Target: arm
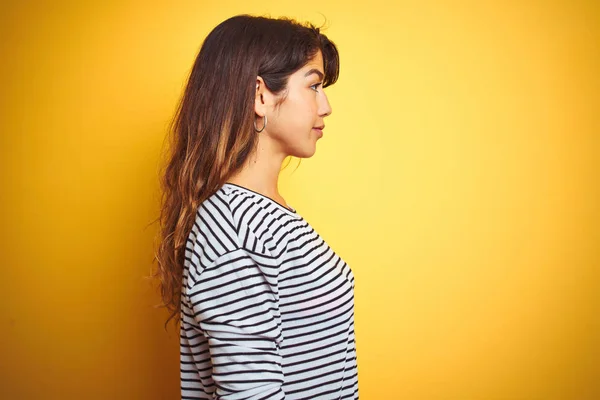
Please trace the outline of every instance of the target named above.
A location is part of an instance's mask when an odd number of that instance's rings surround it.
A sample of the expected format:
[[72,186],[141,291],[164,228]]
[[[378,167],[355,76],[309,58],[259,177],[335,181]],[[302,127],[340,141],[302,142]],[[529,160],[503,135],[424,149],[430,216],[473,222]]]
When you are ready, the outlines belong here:
[[210,266],[203,270],[188,289],[188,294],[196,321],[208,339],[209,349],[213,366],[212,375],[216,388],[215,399],[284,399],[284,393],[282,389],[283,377],[279,348],[282,338],[277,279],[278,270],[276,265],[266,257],[257,255],[253,258],[245,249],[237,249],[220,256]]

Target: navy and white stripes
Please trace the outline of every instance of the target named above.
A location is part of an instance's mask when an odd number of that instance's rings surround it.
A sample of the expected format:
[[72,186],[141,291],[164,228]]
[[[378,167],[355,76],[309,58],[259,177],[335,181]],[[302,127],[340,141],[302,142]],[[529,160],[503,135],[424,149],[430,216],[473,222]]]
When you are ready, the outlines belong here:
[[238,185],[226,183],[200,206],[186,245],[182,297],[180,349],[182,399],[358,399],[358,383],[354,329],[354,279],[351,269],[324,241],[300,215],[267,197]]

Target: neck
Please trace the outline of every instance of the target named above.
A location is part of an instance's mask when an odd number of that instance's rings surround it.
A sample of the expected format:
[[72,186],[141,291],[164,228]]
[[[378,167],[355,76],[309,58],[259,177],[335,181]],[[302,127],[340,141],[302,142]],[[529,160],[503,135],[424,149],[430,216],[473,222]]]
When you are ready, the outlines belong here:
[[248,159],[240,171],[228,179],[228,182],[240,185],[272,198],[281,198],[278,191],[278,179],[282,164],[285,158],[284,154],[276,151],[272,142],[267,140],[265,136],[260,137],[266,140],[259,140],[256,151],[248,157]]

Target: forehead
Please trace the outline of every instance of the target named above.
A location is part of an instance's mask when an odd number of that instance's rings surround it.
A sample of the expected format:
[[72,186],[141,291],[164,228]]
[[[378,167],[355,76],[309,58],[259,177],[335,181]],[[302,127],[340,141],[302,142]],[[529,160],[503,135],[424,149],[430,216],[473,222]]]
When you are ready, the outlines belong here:
[[306,80],[317,80],[322,78],[324,72],[322,55],[320,51],[301,68],[292,75],[290,79],[299,83],[303,82]]
[[319,50],[315,56],[310,60],[307,63],[302,69],[304,71],[308,71],[312,69],[317,69],[321,72],[323,72],[323,60],[321,51]]
[[303,86],[307,83],[305,82],[314,83],[318,82],[322,79],[324,71],[323,64],[323,59],[320,51],[318,51],[316,55],[303,66],[298,70],[293,73],[288,79],[288,84],[295,86]]

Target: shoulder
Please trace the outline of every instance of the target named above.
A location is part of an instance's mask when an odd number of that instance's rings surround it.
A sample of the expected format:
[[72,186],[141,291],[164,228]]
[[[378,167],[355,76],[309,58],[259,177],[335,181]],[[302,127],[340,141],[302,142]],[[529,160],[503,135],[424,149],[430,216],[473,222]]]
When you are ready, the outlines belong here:
[[303,220],[301,216],[295,212],[287,209],[270,198],[246,188],[236,185],[226,183],[212,195],[204,201],[200,208],[199,212],[200,216],[205,217],[216,215],[221,218],[225,218],[229,224],[231,224],[235,230],[249,229],[256,234],[260,235],[266,226],[273,227],[293,221],[298,221]]
[[202,223],[209,224],[217,224],[220,226],[228,227],[238,232],[245,221],[247,225],[250,221],[245,217],[255,215],[261,211],[260,205],[252,195],[244,191],[233,188],[227,185],[224,185],[202,202],[198,210],[197,219]]
[[258,243],[258,232],[262,231],[265,220],[265,208],[260,199],[245,191],[224,185],[202,202],[198,208],[191,234],[199,245],[212,251],[214,257],[218,257],[226,253],[239,249],[245,249],[256,250],[264,247],[263,243]]
[[247,254],[252,258],[272,257],[265,243],[257,233],[261,228],[261,210],[260,203],[247,194],[226,187],[222,187],[204,200],[198,208],[192,228],[188,238],[187,249],[189,253],[191,274],[196,277],[206,268],[219,262],[241,254]]

